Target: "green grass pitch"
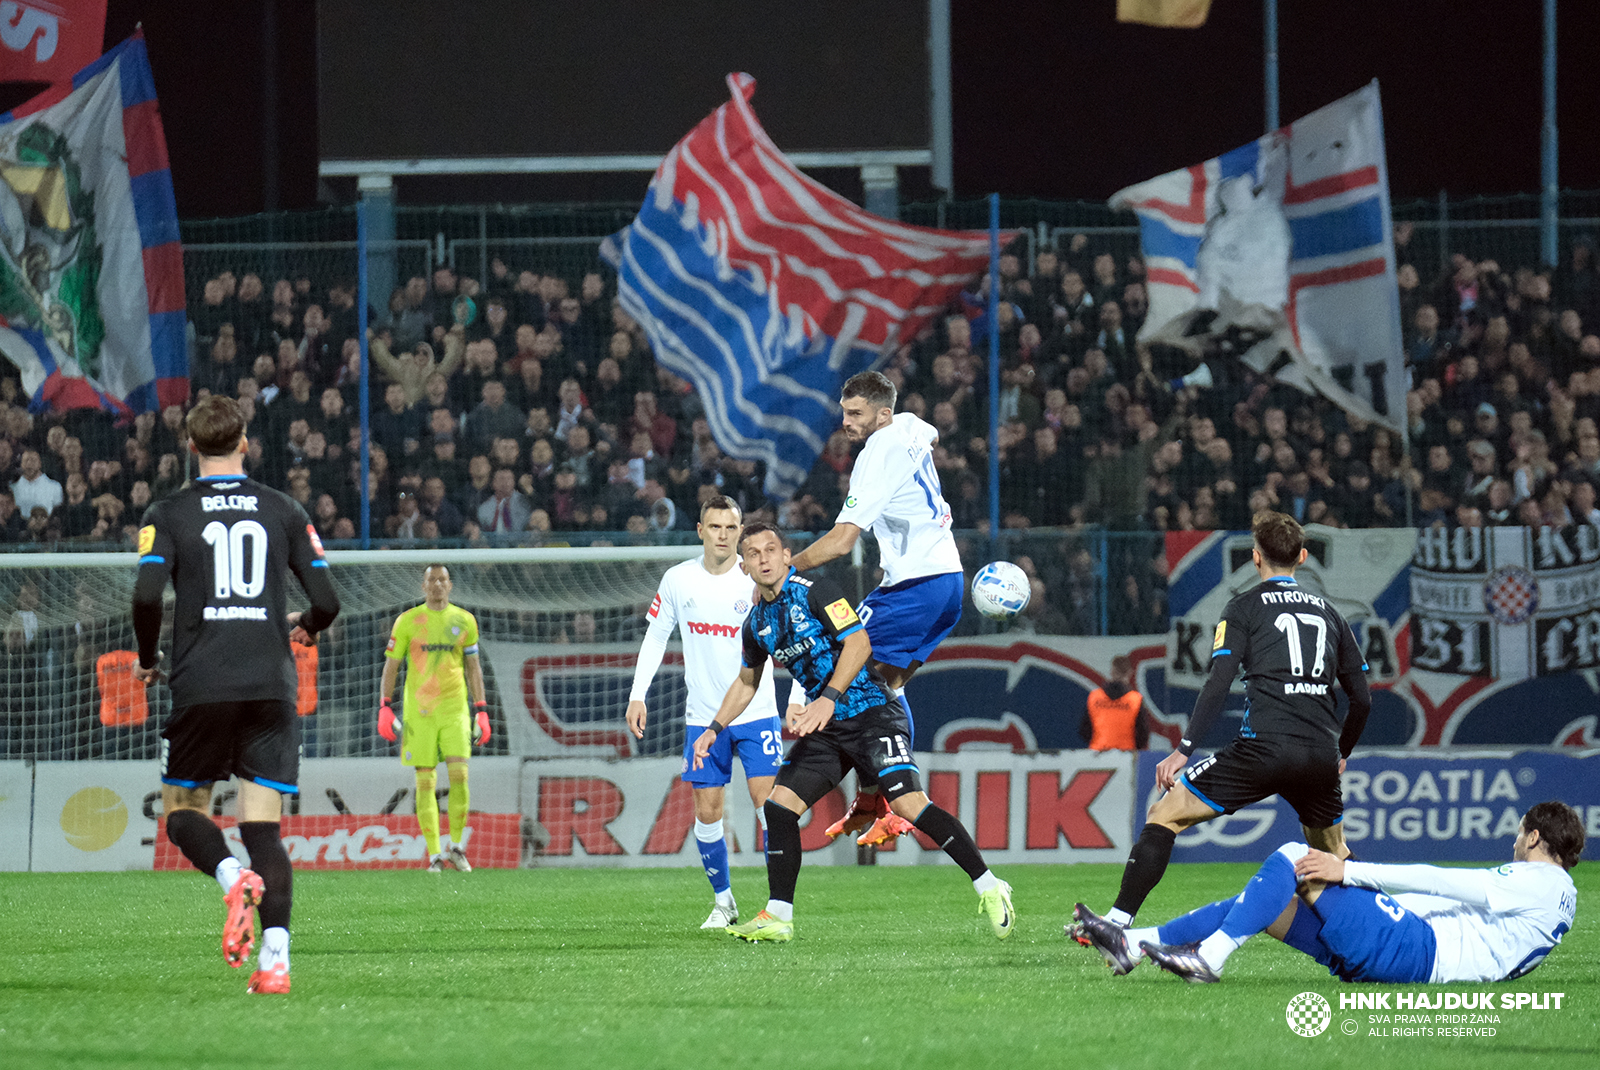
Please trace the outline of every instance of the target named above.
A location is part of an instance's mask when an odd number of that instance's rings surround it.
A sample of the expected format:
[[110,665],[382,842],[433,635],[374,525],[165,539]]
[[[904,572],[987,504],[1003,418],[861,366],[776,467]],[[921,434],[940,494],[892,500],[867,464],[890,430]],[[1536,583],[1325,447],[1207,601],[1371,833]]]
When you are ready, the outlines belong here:
[[[856,1067],[1009,1069],[1013,1067],[1451,1067],[1595,1067],[1600,1042],[1600,871],[1592,861],[1574,870],[1580,893],[1576,928],[1542,967],[1519,982],[1482,988],[1565,993],[1561,1011],[1500,1011],[1495,1037],[1370,1037],[1367,1012],[1339,1012],[1338,993],[1383,989],[1339,984],[1311,961],[1262,936],[1236,953],[1220,986],[1189,986],[1148,966],[1114,980],[1093,952],[1066,941],[1061,929],[1076,899],[1104,909],[1113,897],[1120,866],[1009,866],[1019,924],[1011,940],[999,943],[976,913],[976,896],[954,867],[806,868],[801,877],[794,943],[750,946],[698,928],[711,899],[699,870],[545,870],[432,875],[419,872],[297,874],[291,996],[246,997],[247,971],[226,968],[217,948],[224,907],[217,887],[197,874],[3,875],[0,887],[0,1067],[40,1067],[452,1067]],[[1253,869],[1237,865],[1172,866],[1140,918],[1150,922],[1238,891]],[[1334,1004],[1332,1028],[1312,1040],[1291,1033],[1285,1004],[1302,990],[1320,993]],[[747,914],[764,903],[764,873],[739,868],[733,885]]]

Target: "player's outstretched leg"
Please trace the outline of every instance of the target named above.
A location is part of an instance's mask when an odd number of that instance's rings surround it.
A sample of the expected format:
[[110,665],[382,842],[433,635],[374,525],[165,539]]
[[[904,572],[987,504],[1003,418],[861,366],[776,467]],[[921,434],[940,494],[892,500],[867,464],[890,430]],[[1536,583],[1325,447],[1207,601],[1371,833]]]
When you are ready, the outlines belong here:
[[1162,878],[1171,856],[1177,833],[1166,825],[1150,822],[1144,826],[1126,864],[1118,895],[1113,908],[1106,916],[1112,923],[1125,927],[1129,925],[1147,897]]
[[763,807],[768,822],[767,861],[769,884],[769,900],[766,907],[748,922],[728,926],[725,931],[741,939],[752,942],[787,942],[793,938],[793,903],[801,862],[802,847],[799,826],[799,814],[769,799]]
[[240,822],[240,835],[263,885],[260,907],[262,926],[262,945],[257,968],[251,976],[247,991],[256,994],[287,994],[290,989],[289,964],[289,926],[293,893],[292,867],[280,835],[280,824],[276,821]]
[[468,780],[468,768],[465,761],[447,761],[447,772],[450,788],[447,802],[450,826],[450,839],[444,852],[446,859],[458,872],[469,873],[473,870],[464,852],[470,800],[470,790]]
[[911,824],[930,838],[967,873],[979,897],[979,913],[988,919],[997,938],[1006,940],[1014,929],[1015,919],[1009,885],[995,876],[988,868],[971,836],[957,818],[928,800],[925,794],[917,793],[895,799],[896,810],[922,804]]
[[242,966],[254,946],[255,909],[262,897],[262,880],[257,874],[247,869],[230,853],[221,830],[206,814],[196,809],[174,808],[166,815],[167,837],[198,870],[214,876],[224,891],[227,911],[222,940],[224,960],[236,968]]
[[1197,943],[1173,945],[1144,941],[1141,946],[1156,964],[1192,983],[1212,983],[1219,980],[1228,957],[1250,937],[1267,929],[1282,915],[1295,896],[1296,882],[1294,863],[1308,850],[1304,844],[1286,844],[1269,856],[1236,899],[1228,902],[1228,909],[1216,930],[1199,938]]

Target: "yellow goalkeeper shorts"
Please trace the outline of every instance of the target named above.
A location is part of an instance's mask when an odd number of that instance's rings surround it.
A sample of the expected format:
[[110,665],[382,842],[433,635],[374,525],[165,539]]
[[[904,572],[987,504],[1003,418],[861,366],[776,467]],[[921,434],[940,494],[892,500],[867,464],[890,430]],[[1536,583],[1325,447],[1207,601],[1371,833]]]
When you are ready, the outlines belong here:
[[447,757],[470,757],[471,734],[469,714],[464,706],[458,711],[442,711],[427,715],[406,715],[403,720],[402,747],[402,762],[409,766],[431,768]]

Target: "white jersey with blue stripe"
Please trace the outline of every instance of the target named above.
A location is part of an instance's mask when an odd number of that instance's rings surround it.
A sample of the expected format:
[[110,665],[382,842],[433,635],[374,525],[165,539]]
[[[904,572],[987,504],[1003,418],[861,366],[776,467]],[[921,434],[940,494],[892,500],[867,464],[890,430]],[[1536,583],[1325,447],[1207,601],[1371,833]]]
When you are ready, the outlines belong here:
[[852,469],[849,495],[836,521],[871,530],[878,543],[883,573],[882,586],[892,587],[911,579],[962,571],[962,564],[951,530],[951,510],[943,497],[939,476],[933,462],[931,446],[937,439],[937,431],[912,413],[900,413],[891,424],[870,434]]
[[1435,932],[1437,949],[1430,983],[1493,982],[1517,978],[1535,969],[1571,928],[1575,915],[1576,889],[1570,875],[1559,865],[1538,861],[1513,862],[1493,869],[1461,869],[1419,865],[1393,865],[1346,861],[1344,884],[1375,889],[1393,896],[1395,903],[1422,918]]

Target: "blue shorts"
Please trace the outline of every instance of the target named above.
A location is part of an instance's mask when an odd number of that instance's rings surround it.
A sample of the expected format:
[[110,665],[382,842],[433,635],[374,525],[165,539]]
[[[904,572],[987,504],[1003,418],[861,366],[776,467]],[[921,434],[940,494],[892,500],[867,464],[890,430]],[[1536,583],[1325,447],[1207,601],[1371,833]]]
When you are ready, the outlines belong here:
[[686,733],[682,779],[695,787],[727,786],[732,778],[732,762],[736,753],[746,778],[776,776],[782,757],[782,726],[780,718],[775,716],[733,725],[720,732],[700,769],[693,769],[694,744],[701,734],[692,727]]
[[927,660],[937,646],[959,622],[965,588],[964,573],[954,572],[916,578],[891,587],[878,587],[867,595],[858,611],[872,645],[872,657],[883,664],[903,669]]
[[1425,983],[1430,980],[1436,952],[1436,936],[1425,920],[1394,902],[1389,896],[1367,889],[1332,885],[1326,888],[1310,908],[1302,900],[1284,942],[1327,966],[1330,972],[1346,982]]

